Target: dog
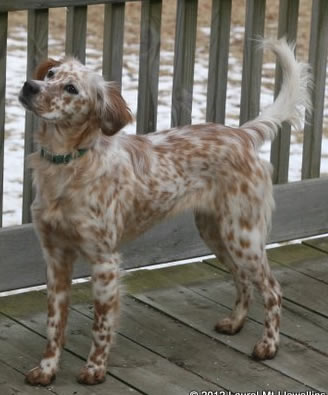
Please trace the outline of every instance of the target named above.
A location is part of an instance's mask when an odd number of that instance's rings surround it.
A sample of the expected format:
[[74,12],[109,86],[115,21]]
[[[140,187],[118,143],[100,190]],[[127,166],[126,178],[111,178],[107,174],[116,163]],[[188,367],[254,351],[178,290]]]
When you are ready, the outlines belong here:
[[132,114],[114,82],[108,82],[73,58],[58,60],[48,59],[37,68],[35,78],[24,83],[19,95],[22,105],[41,119],[40,129],[35,137],[40,149],[29,157],[29,162],[32,169],[36,196],[31,208],[33,220],[47,265],[48,314],[47,327],[47,346],[40,364],[26,374],[26,381],[33,385],[48,385],[55,377],[65,336],[73,262],[79,254],[91,263],[94,317],[91,349],[86,363],[78,377],[79,383],[94,384],[104,382],[106,375],[106,366],[119,310],[119,278],[120,256],[118,249],[123,242],[137,237],[156,223],[183,210],[192,209],[195,214],[195,221],[201,237],[211,250],[232,272],[237,292],[236,302],[230,315],[218,321],[215,328],[218,332],[233,335],[244,326],[254,285],[263,297],[265,313],[264,333],[253,349],[253,357],[262,360],[273,358],[278,350],[282,295],[280,287],[269,267],[265,249],[274,203],[272,194],[271,165],[258,157],[259,147],[267,140],[273,140],[283,121],[298,125],[302,115],[300,106],[310,108],[308,66],[297,61],[294,56],[294,47],[282,39],[264,41],[264,46],[275,53],[282,67],[283,82],[277,99],[257,117],[238,128],[209,123],[179,127],[146,135],[126,135],[119,131],[132,120]]

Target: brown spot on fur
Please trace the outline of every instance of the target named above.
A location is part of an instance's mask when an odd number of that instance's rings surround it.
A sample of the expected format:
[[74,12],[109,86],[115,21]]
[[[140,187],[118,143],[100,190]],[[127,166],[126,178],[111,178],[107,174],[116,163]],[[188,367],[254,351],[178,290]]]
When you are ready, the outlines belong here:
[[251,224],[246,218],[242,217],[240,217],[239,222],[241,229],[245,229],[250,231],[252,229],[252,225]]
[[248,240],[246,240],[242,238],[240,238],[240,246],[244,249],[246,249],[250,247],[250,241]]
[[63,100],[65,105],[67,105],[71,103],[72,101],[72,97],[68,96],[65,96]]
[[268,310],[271,310],[277,303],[277,302],[274,297],[270,297],[268,301],[267,306]]
[[49,343],[48,342],[46,350],[43,356],[46,359],[55,357],[56,353],[54,347],[53,349]]
[[234,239],[234,234],[233,230],[230,230],[230,231],[227,236],[228,241],[233,241]]
[[54,299],[52,296],[48,298],[48,318],[54,317],[55,315],[54,303]]
[[248,193],[248,184],[244,182],[244,183],[241,184],[240,188],[241,192],[247,195]]

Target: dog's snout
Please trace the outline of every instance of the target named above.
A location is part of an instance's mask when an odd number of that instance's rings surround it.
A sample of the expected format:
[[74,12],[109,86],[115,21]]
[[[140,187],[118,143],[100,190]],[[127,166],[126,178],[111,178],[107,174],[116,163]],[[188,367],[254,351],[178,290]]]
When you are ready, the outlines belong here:
[[38,84],[32,81],[26,81],[23,86],[23,94],[25,97],[37,94],[40,90]]

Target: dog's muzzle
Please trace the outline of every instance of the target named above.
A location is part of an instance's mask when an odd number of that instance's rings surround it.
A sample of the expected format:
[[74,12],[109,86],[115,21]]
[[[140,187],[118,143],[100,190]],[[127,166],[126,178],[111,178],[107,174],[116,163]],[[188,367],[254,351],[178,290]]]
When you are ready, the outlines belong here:
[[19,95],[19,99],[22,104],[27,107],[29,107],[31,99],[38,93],[40,92],[40,88],[38,84],[33,81],[26,81],[23,86]]

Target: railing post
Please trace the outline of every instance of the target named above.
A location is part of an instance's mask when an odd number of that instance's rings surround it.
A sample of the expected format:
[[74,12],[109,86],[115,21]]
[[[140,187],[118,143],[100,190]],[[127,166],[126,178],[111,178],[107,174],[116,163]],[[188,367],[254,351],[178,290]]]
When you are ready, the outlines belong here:
[[263,37],[264,32],[265,12],[266,0],[247,0],[246,7],[245,30],[245,35],[243,61],[241,98],[240,111],[240,124],[242,124],[258,115],[259,111],[260,96],[262,63],[263,55],[263,50],[259,48],[256,39]]
[[[287,183],[288,181],[289,158],[290,154],[290,148],[291,128],[289,124],[285,123],[279,131],[275,140],[273,141],[271,149],[271,161],[273,165],[273,183]],[[279,38],[285,36],[289,42],[296,42],[298,20],[299,0],[280,0],[278,35]],[[276,62],[275,87],[275,97],[279,94],[282,78],[282,73],[280,65]]]
[[210,40],[209,63],[207,97],[207,102],[206,121],[224,124],[225,118],[227,79],[229,52],[230,27],[231,21],[231,14],[232,0],[221,0],[223,1],[212,0],[212,7],[211,34]]
[[162,4],[162,0],[147,0],[142,3],[140,52],[139,65],[139,79],[138,96],[137,119],[137,133],[142,134],[152,132],[156,130],[157,120],[158,87],[159,71],[160,45],[161,18]]
[[77,6],[73,7],[67,7],[66,30],[66,42],[65,51],[67,55],[73,56],[77,58],[83,63],[85,63],[86,47],[86,40],[87,18],[87,6]]
[[3,203],[3,192],[4,170],[4,151],[5,129],[5,101],[6,79],[6,71],[7,49],[7,41],[8,19],[8,12],[0,13],[0,71],[1,69],[0,78],[0,227],[2,227]]
[[312,92],[312,99],[313,111],[306,114],[306,124],[304,130],[303,160],[302,165],[302,179],[311,178],[320,176],[321,153],[323,114],[324,105],[325,85],[327,61],[328,43],[328,4],[327,0],[313,0],[311,27],[310,45],[309,54],[309,62],[311,66],[313,75],[314,88]]
[[125,8],[125,3],[120,3],[116,4],[105,4],[104,31],[103,54],[103,75],[105,80],[118,82],[121,89],[122,78],[123,56],[124,30]]
[[179,0],[177,4],[176,32],[175,39],[174,71],[172,95],[172,108],[171,121],[172,127],[179,126],[191,123],[192,102],[194,71],[195,49],[197,18],[198,0]]
[[[38,64],[47,57],[48,49],[48,9],[42,9],[38,10],[28,10],[28,30],[27,53],[27,78],[32,78],[35,69]],[[28,168],[25,160],[24,167],[23,198],[23,210],[22,219],[23,223],[31,222],[31,218],[30,207],[33,200],[32,181],[31,171]],[[25,141],[24,158],[34,151],[33,136],[39,125],[37,117],[30,112],[26,112],[25,131]]]

